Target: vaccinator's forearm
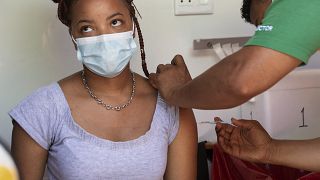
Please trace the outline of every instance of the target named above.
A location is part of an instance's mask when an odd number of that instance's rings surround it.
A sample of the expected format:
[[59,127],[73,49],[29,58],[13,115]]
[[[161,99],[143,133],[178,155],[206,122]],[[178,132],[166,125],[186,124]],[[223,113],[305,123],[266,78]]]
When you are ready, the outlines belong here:
[[272,164],[276,164],[291,167],[306,170],[317,172],[320,172],[320,138],[316,138],[318,139],[306,140],[275,140],[273,144],[274,144],[272,150],[273,149],[268,163]]
[[286,55],[273,50],[257,46],[250,46],[242,49],[236,53],[224,59],[193,80],[188,83],[175,93],[173,100],[174,104],[182,107],[202,109],[222,109],[235,107],[243,103],[266,90],[272,86],[301,63],[298,60]]

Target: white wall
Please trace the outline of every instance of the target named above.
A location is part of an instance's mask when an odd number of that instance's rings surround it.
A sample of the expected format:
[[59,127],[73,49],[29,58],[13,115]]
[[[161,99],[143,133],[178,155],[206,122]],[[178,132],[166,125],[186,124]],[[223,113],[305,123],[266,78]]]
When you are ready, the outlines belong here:
[[56,15],[56,5],[49,0],[30,0],[26,1],[22,0],[0,0],[0,19],[1,23],[0,28],[0,87],[0,136],[10,143],[12,126],[11,120],[6,113],[15,105],[34,90],[42,86],[62,78],[80,69],[80,66],[74,58],[74,51],[68,36],[67,29],[58,22]]
[[[77,63],[74,49],[71,42],[66,28],[58,20],[56,16],[57,5],[48,0],[30,0],[26,1],[22,0],[0,0],[0,18],[1,22],[0,29],[0,82],[1,86],[0,91],[0,136],[10,143],[12,125],[7,113],[12,107],[34,90],[42,86],[58,80],[81,69],[81,65]],[[190,16],[174,16],[173,0],[135,0],[136,5],[143,17],[141,24],[146,46],[147,60],[149,67],[149,71],[155,71],[156,67],[159,63],[166,63],[170,62],[174,55],[179,53],[183,55],[193,77],[198,75],[209,67],[216,63],[217,59],[213,52],[209,50],[199,51],[193,51],[192,43],[194,39],[205,38],[215,38],[253,35],[254,27],[244,23],[240,17],[240,8],[242,0],[215,0],[215,13],[212,15]],[[228,119],[241,116],[239,108],[235,108],[230,110],[210,111],[204,111],[194,110],[198,121],[205,121],[212,120],[214,116],[220,116],[224,119]],[[200,140],[208,140],[215,141],[214,126],[205,124],[199,124],[199,136]],[[142,74],[140,59],[138,54],[132,64],[132,69]],[[314,67],[320,67],[319,63],[312,66]]]

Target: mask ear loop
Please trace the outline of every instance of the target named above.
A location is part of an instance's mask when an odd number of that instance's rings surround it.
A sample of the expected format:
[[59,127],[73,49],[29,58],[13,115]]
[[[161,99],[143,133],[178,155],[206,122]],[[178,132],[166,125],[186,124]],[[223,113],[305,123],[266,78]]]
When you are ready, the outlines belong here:
[[70,30],[69,29],[69,34],[72,40],[75,50],[78,50],[78,45],[72,34]]
[[69,30],[69,36],[70,34],[72,41],[75,42],[73,43],[77,45],[77,43],[72,34],[71,29],[70,27]]
[[71,37],[71,38],[73,42],[77,45],[77,43],[72,34]]
[[134,22],[132,18],[133,25],[132,30],[133,34],[133,38],[135,38],[136,31],[136,27]]
[[69,35],[70,35],[73,42],[76,50],[78,49],[76,39],[75,41],[74,37],[71,32],[71,30],[69,27]]

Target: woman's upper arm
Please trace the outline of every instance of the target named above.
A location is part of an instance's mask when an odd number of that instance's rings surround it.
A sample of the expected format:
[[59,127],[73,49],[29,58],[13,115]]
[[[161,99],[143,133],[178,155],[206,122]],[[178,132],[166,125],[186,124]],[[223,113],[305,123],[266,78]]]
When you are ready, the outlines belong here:
[[197,140],[198,142],[197,134],[197,130],[195,118],[193,113],[191,109],[186,109],[180,108],[179,115],[180,115],[179,124],[179,129],[177,134],[173,142],[169,145],[167,166],[165,176],[164,178],[167,180],[172,180],[170,179],[177,180],[192,180],[196,179],[197,171],[196,173],[197,165]]
[[20,125],[13,120],[14,128],[13,126],[11,152],[14,159],[18,168],[20,176],[20,179],[25,180],[39,180],[43,178],[45,168],[48,154],[47,150],[43,148],[37,143],[24,131]]

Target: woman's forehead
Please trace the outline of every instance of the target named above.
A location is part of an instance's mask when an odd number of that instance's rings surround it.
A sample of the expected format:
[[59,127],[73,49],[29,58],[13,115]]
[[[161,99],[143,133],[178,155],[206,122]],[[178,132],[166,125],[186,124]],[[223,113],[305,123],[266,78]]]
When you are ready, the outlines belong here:
[[72,5],[72,9],[73,13],[81,15],[100,14],[112,14],[116,12],[121,12],[122,14],[127,13],[128,13],[128,9],[126,3],[125,5],[125,0],[77,0],[73,6]]

